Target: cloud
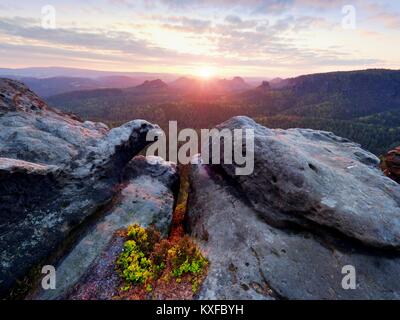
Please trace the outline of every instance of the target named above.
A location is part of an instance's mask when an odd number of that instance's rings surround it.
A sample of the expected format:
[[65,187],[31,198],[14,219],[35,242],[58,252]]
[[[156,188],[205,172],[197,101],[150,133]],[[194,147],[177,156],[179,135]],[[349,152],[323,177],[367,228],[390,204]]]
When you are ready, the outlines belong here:
[[[315,67],[330,67],[371,66],[384,62],[385,52],[377,54],[378,50],[370,50],[365,40],[361,47],[359,36],[379,35],[385,32],[376,25],[395,30],[400,30],[400,16],[390,12],[387,6],[367,7],[371,0],[354,0],[360,21],[359,26],[368,21],[369,28],[365,30],[360,28],[356,32],[344,31],[340,28],[341,6],[348,1],[334,0],[327,1],[305,0],[173,0],[106,0],[107,6],[95,7],[103,10],[92,14],[87,20],[77,18],[74,11],[60,15],[63,28],[48,30],[41,28],[39,19],[4,16],[0,18],[0,48],[2,56],[7,56],[7,61],[27,61],[22,57],[32,57],[36,59],[53,58],[57,61],[84,61],[88,63],[103,63],[108,66],[127,65],[141,68],[163,66],[172,67],[188,67],[200,64],[213,64],[228,68],[249,68],[260,73],[272,64],[274,68],[301,69],[311,69]],[[89,6],[81,6],[77,11],[81,12]]]
[[212,20],[206,20],[189,18],[184,16],[169,16],[171,17],[162,18],[159,20],[165,22],[162,27],[187,32],[203,32],[209,29],[212,25]]
[[[271,61],[277,66],[302,65],[349,65],[357,61],[346,57],[346,53],[337,49],[323,50],[315,48],[302,48],[285,34],[290,31],[295,32],[312,27],[313,25],[326,23],[323,19],[305,16],[301,17],[287,16],[272,23],[264,19],[244,19],[233,16],[228,16],[220,23],[214,23],[210,20],[188,18],[184,16],[164,16],[158,20],[163,28],[169,27],[179,31],[190,33],[197,36],[200,32],[204,32],[204,38],[216,48],[207,55],[197,55],[193,53],[181,53],[156,46],[149,41],[139,39],[129,32],[124,31],[92,30],[77,28],[46,30],[38,26],[38,22],[34,19],[18,18],[2,18],[0,22],[0,33],[29,40],[24,45],[18,44],[2,44],[0,48],[9,52],[24,51],[37,55],[60,57],[65,56],[71,59],[106,61],[110,63],[117,62],[122,63],[127,62],[139,64],[156,65],[180,64],[187,65],[203,61],[207,61],[221,65],[252,66]],[[356,60],[365,64],[374,64],[375,60],[360,60]]]
[[230,9],[239,7],[249,12],[256,13],[271,13],[282,12],[286,8],[292,4],[295,0],[159,0],[159,4],[160,3],[174,9],[183,9],[204,7],[215,8],[230,8]]
[[238,24],[242,23],[242,19],[238,16],[234,15],[229,15],[225,17],[225,21],[231,24]]
[[0,33],[43,42],[55,45],[66,45],[84,48],[111,51],[117,51],[129,53],[133,52],[144,55],[155,54],[163,54],[163,48],[155,48],[145,41],[138,39],[131,33],[120,31],[96,30],[88,30],[80,28],[71,28],[65,29],[61,28],[53,29],[45,29],[39,26],[38,20],[18,17],[10,19],[2,17],[0,20]]
[[374,15],[369,19],[375,21],[382,23],[386,28],[400,30],[400,14],[398,14],[390,12],[381,12],[375,15]]

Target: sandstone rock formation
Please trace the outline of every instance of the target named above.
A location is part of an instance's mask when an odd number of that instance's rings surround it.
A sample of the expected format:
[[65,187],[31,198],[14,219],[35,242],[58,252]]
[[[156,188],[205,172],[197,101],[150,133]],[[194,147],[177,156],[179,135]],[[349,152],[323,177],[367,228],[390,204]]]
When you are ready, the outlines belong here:
[[123,174],[124,185],[119,195],[115,197],[111,205],[104,210],[102,217],[93,222],[81,236],[78,242],[74,244],[69,253],[55,266],[57,271],[57,286],[55,290],[41,290],[40,283],[36,283],[38,290],[29,297],[33,299],[110,299],[116,295],[121,284],[120,279],[115,269],[115,262],[123,247],[124,239],[117,235],[118,231],[132,224],[138,224],[144,227],[155,226],[165,237],[168,233],[171,225],[175,197],[174,193],[178,187],[179,178],[176,166],[157,157],[150,157],[136,156],[125,168]]
[[[236,117],[220,125],[219,128],[251,128],[255,130],[255,172],[248,176],[235,176],[235,165],[230,164],[212,165],[194,164],[191,181],[192,191],[189,199],[188,228],[207,254],[211,263],[208,276],[199,295],[200,299],[216,298],[231,299],[400,299],[400,281],[398,275],[400,271],[400,186],[383,175],[378,167],[379,160],[353,143],[330,133],[305,129],[273,130],[262,127],[247,117]],[[342,268],[347,265],[354,266],[357,274],[357,288],[353,290],[342,289]]]
[[[140,120],[131,121],[121,127],[110,130],[104,124],[80,121],[74,117],[63,114],[51,109],[23,84],[12,80],[0,79],[0,158],[0,245],[1,249],[0,294],[5,294],[15,281],[56,251],[65,240],[90,217],[111,201],[135,171],[131,168],[126,179],[123,175],[124,169],[132,158],[140,152],[147,144],[145,137],[148,131],[157,127],[147,122]],[[159,222],[162,226],[170,219],[164,214]],[[161,163],[157,163],[158,171],[166,166]]]
[[255,133],[255,147],[254,154],[255,166],[253,174],[243,176],[235,175],[235,166],[222,164],[223,171],[240,186],[253,206],[266,218],[276,223],[296,223],[302,225],[313,223],[333,230],[372,246],[400,248],[400,189],[398,185],[382,175],[379,169],[379,159],[356,144],[327,132],[304,129],[274,130],[266,128],[245,117],[236,117],[217,127],[221,128],[253,128]]

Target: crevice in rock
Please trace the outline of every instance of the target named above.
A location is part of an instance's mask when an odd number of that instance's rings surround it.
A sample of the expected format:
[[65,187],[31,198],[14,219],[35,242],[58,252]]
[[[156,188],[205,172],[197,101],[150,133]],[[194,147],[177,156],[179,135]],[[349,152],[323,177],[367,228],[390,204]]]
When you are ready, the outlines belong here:
[[[119,184],[117,194],[109,201],[99,206],[93,214],[88,216],[85,220],[72,229],[67,237],[60,246],[47,257],[31,269],[24,278],[20,279],[15,286],[11,289],[9,297],[11,299],[30,299],[32,295],[34,295],[40,282],[42,276],[40,266],[47,265],[58,265],[73,249],[90,229],[94,227],[99,220],[111,209],[121,196],[120,191],[124,188],[124,184]],[[22,286],[26,288],[21,288]]]
[[127,179],[123,175],[125,167],[119,175],[118,181],[112,188],[113,197],[104,203],[98,203],[97,208],[82,221],[81,221],[71,228],[67,236],[59,246],[49,255],[44,259],[35,265],[24,277],[17,281],[16,285],[11,289],[8,298],[13,299],[18,299],[29,298],[36,293],[35,292],[40,284],[40,280],[42,276],[41,271],[41,266],[46,265],[59,265],[63,260],[85,236],[89,232],[94,228],[101,219],[105,217],[110,210],[119,202],[122,196],[121,192],[128,184]]
[[261,263],[259,255],[256,250],[252,247],[250,247],[250,249],[257,261],[258,268],[261,279],[262,278],[264,286],[262,288],[262,294],[273,297],[274,299],[279,300],[286,300],[288,299],[277,292],[277,291],[272,288],[268,282],[264,273],[261,267]]

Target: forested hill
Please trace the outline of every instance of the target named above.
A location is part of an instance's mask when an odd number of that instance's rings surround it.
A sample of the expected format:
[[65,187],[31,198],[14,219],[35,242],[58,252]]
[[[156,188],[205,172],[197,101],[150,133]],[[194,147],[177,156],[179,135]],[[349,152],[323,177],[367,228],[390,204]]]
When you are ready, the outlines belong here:
[[257,88],[244,91],[218,94],[209,85],[209,91],[200,94],[193,89],[182,91],[177,88],[165,87],[152,89],[151,91],[138,89],[126,91],[108,91],[98,90],[84,93],[75,92],[49,98],[48,102],[53,106],[65,111],[72,112],[86,119],[105,122],[110,125],[117,125],[132,119],[143,118],[166,127],[169,120],[177,120],[180,127],[205,128],[213,126],[235,115],[246,115],[257,119],[272,128],[284,128],[299,127],[331,131],[338,135],[343,136],[359,143],[365,148],[379,155],[400,144],[400,71],[378,69],[370,70],[316,74],[281,80],[280,83],[264,83]]
[[396,109],[400,109],[400,71],[378,69],[361,71],[340,72],[306,75],[286,80],[285,86],[280,89],[260,90],[256,89],[245,93],[237,98],[261,105],[268,114],[284,113],[288,115],[321,117],[347,120]]

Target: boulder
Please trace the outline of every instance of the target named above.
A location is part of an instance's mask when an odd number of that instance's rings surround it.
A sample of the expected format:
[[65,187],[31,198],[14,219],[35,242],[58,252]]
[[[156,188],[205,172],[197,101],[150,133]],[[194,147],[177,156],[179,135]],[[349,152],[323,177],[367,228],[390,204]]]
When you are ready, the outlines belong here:
[[[382,174],[378,167],[378,159],[355,144],[327,132],[301,129],[273,130],[262,127],[246,117],[236,117],[217,127],[235,129],[246,128],[255,130],[255,168],[253,174],[246,176],[235,176],[236,164],[205,165],[201,163],[201,157],[193,160],[187,219],[187,229],[200,245],[210,261],[209,273],[199,294],[198,299],[400,299],[400,282],[397,276],[400,272],[399,231],[399,186]],[[356,276],[356,289],[346,289],[341,285],[349,265],[355,268]]]
[[[205,253],[210,262],[208,274],[197,298],[201,300],[208,299],[267,299],[400,299],[400,283],[398,276],[400,269],[400,256],[395,253],[369,248],[334,234],[326,234],[322,230],[293,227],[277,228],[267,223],[261,214],[256,211],[234,184],[229,184],[221,174],[208,165],[193,165],[191,180],[192,192],[190,196],[187,226],[190,233]],[[356,289],[343,289],[342,281],[346,274],[341,272],[344,266],[352,265],[356,271]]]
[[48,107],[40,98],[23,84],[17,81],[0,78],[0,157],[4,157],[28,161],[36,163],[61,165],[67,163],[77,156],[84,146],[95,145],[99,140],[104,138],[109,130],[106,125],[99,123],[83,122],[71,115],[64,114]]
[[217,127],[219,129],[253,129],[255,137],[254,145],[254,172],[249,175],[235,175],[236,165],[220,163],[225,174],[236,182],[256,210],[260,212],[266,220],[278,224],[294,223],[303,226],[310,225],[317,225],[340,233],[370,246],[400,249],[400,186],[383,175],[379,167],[379,159],[369,152],[364,150],[357,144],[328,132],[305,129],[293,129],[285,130],[265,128],[247,117],[235,117]]
[[127,227],[132,224],[138,224],[144,227],[154,226],[163,236],[167,235],[170,229],[175,199],[175,194],[179,187],[179,176],[175,164],[165,161],[158,157],[150,157],[136,156],[125,168],[123,174],[124,185],[120,192],[109,206],[103,210],[102,214],[80,235],[79,240],[73,244],[70,251],[59,261],[54,264],[57,271],[57,286],[55,290],[41,290],[40,280],[36,285],[36,289],[28,298],[45,300],[56,299],[110,299],[117,294],[121,284],[119,275],[115,272],[115,262],[123,247],[124,239],[118,235],[118,231]]
[[6,294],[11,287],[32,268],[56,252],[63,242],[90,217],[111,201],[123,184],[123,174],[125,166],[147,145],[146,136],[148,131],[159,127],[142,120],[134,120],[120,127],[110,130],[103,124],[88,122],[82,122],[71,116],[63,114],[50,108],[25,86],[19,82],[0,78],[0,158],[0,200],[0,245],[1,249],[0,288],[0,295]]

